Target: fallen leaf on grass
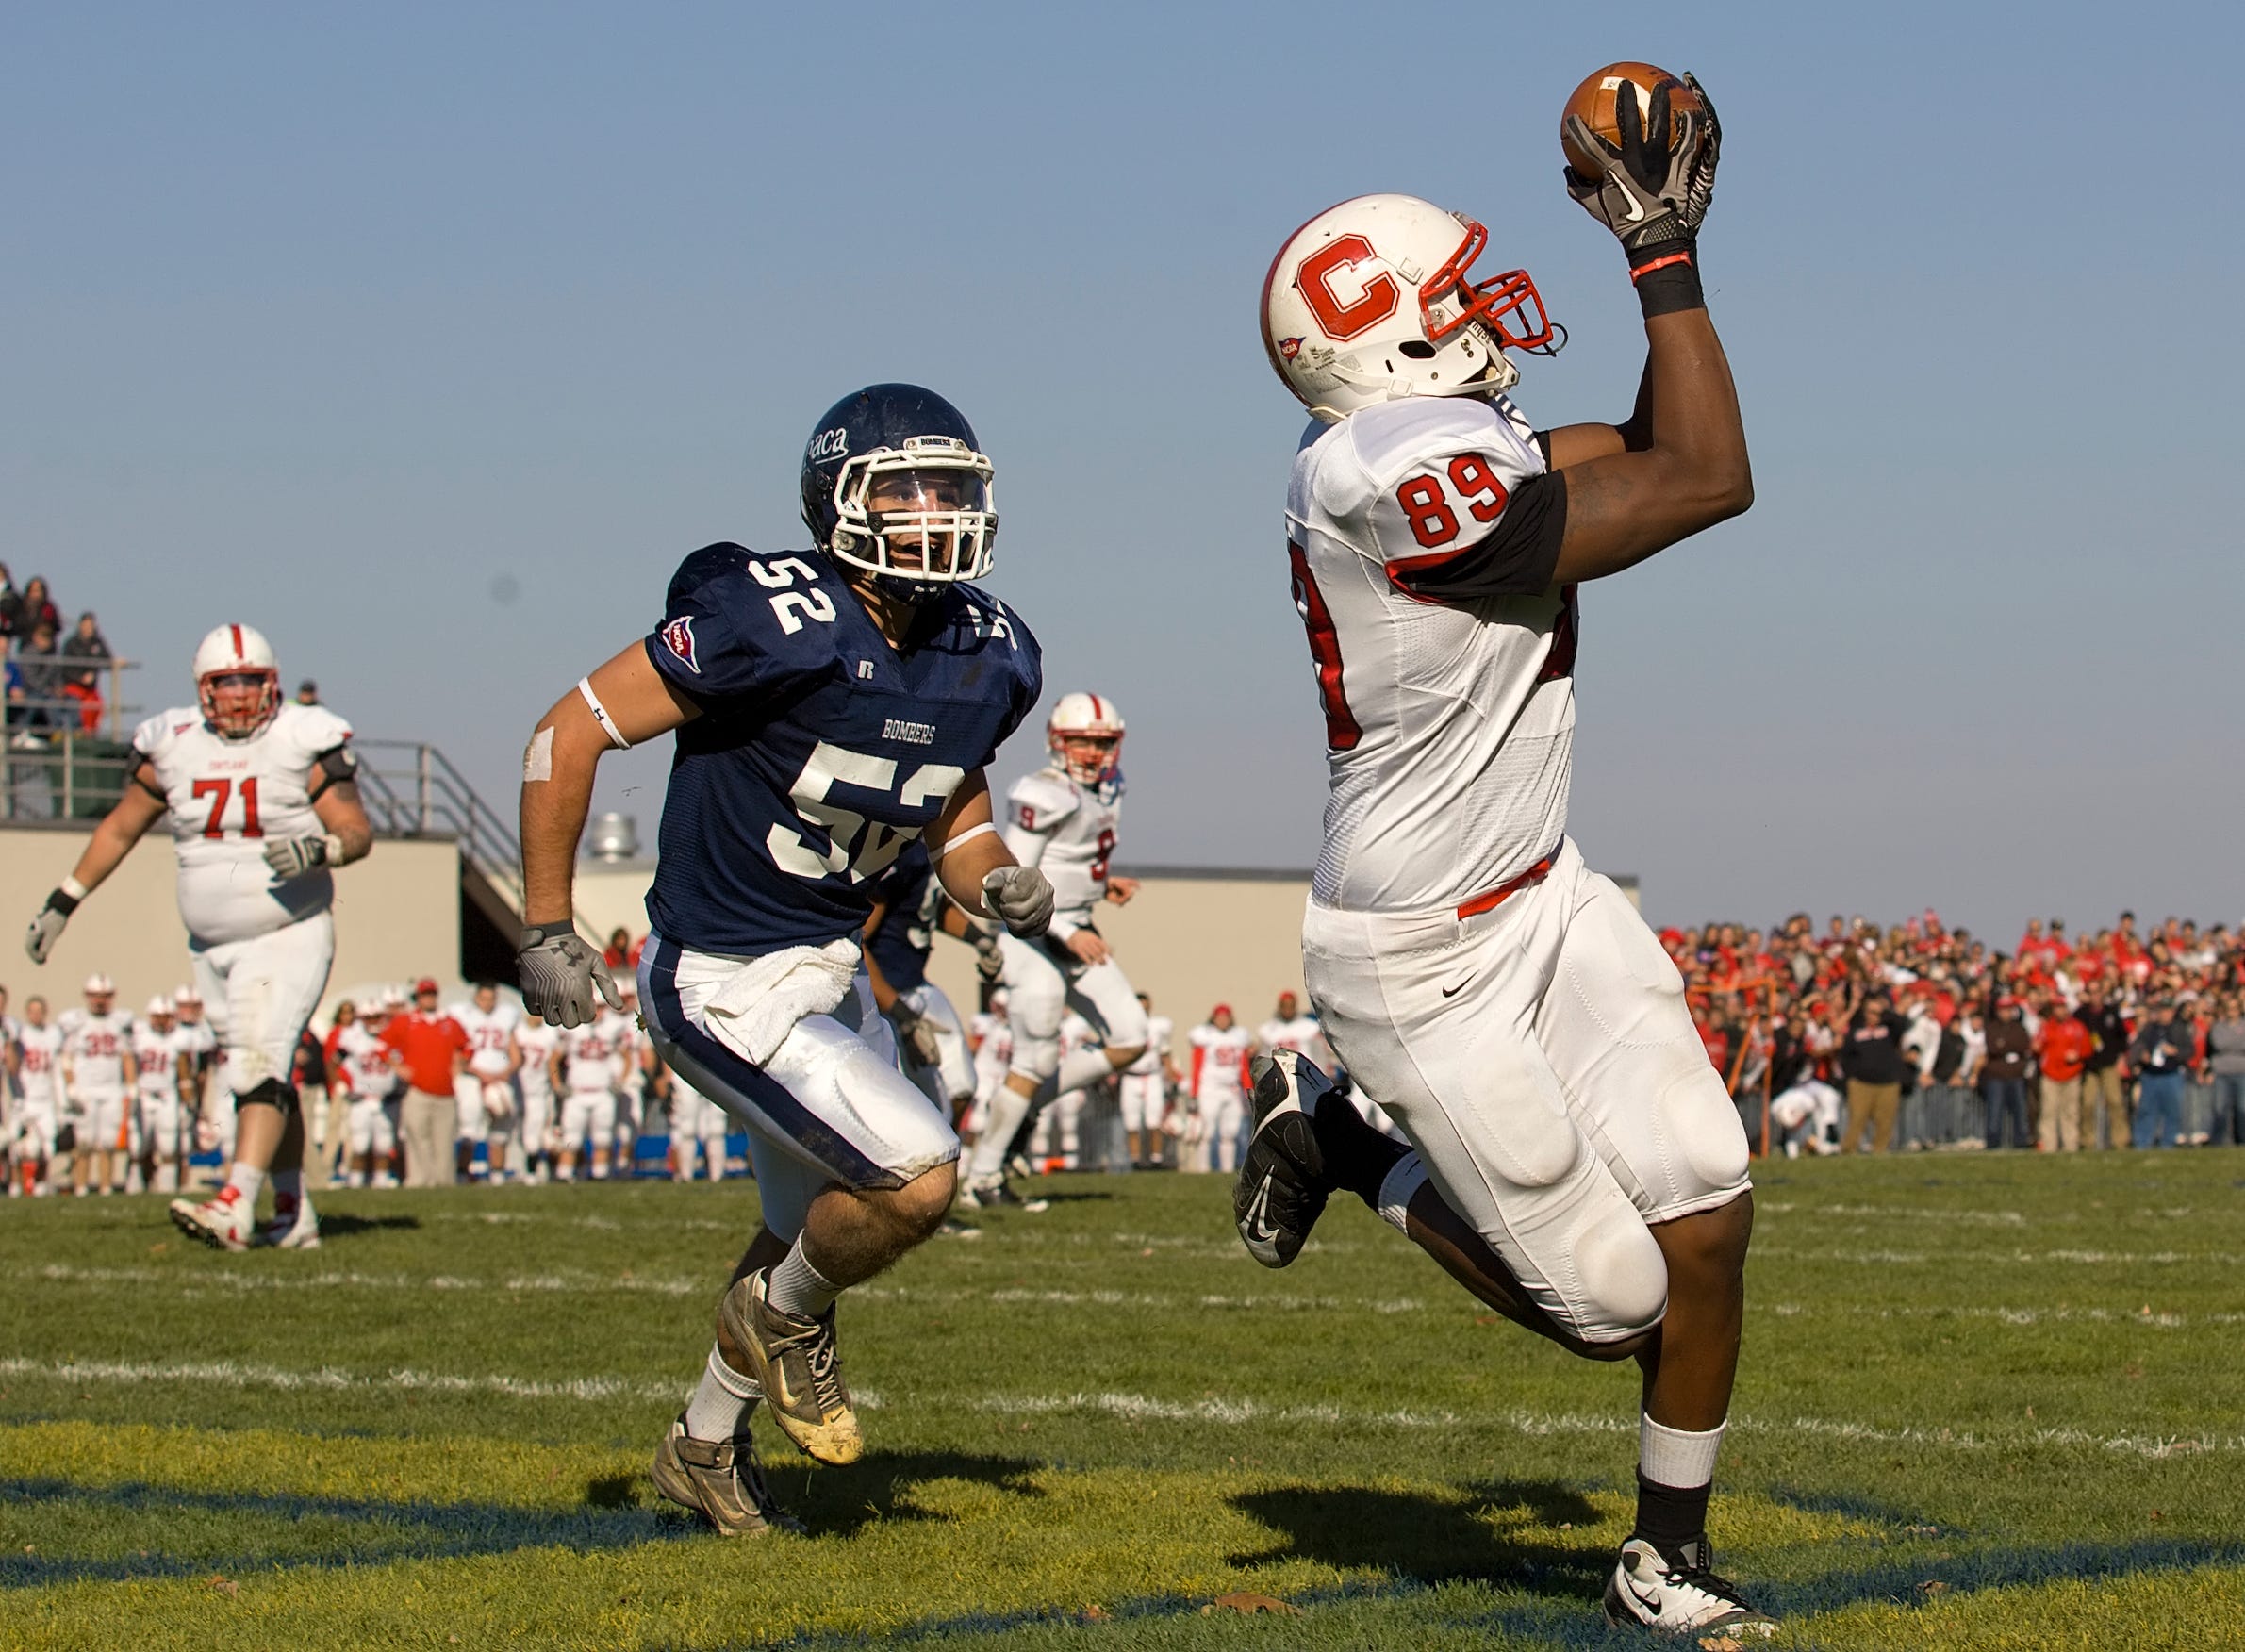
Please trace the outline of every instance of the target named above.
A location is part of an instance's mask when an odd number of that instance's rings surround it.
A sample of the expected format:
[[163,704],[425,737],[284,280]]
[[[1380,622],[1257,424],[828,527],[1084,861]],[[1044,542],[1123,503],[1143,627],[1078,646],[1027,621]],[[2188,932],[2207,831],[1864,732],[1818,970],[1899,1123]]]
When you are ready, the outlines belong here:
[[1202,1608],[1202,1616],[1211,1615],[1220,1609],[1246,1614],[1265,1612],[1282,1615],[1302,1615],[1300,1609],[1265,1594],[1250,1592],[1237,1592],[1222,1595]]
[[1944,1581],[1938,1579],[1929,1579],[1922,1582],[1918,1587],[1922,1594],[1932,1595],[1947,1592],[1950,1586]]
[[1725,1634],[1701,1637],[1698,1644],[1704,1652],[1744,1652],[1743,1643],[1733,1636]]
[[230,1598],[238,1597],[239,1591],[239,1585],[222,1575],[214,1575],[207,1581],[206,1587]]
[[1096,1603],[1085,1606],[1081,1615],[1084,1619],[1090,1621],[1109,1621],[1111,1614]]

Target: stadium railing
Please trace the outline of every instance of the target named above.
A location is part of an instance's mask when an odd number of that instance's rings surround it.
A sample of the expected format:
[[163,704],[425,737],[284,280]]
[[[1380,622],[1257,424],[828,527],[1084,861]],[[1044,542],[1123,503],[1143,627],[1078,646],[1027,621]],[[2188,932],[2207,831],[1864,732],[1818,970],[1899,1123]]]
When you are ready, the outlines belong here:
[[124,785],[132,724],[141,708],[124,700],[122,673],[140,669],[140,662],[123,659],[72,660],[73,669],[96,669],[106,682],[97,726],[91,730],[84,727],[84,701],[69,696],[11,698],[7,704],[4,747],[5,769],[0,771],[0,821],[41,820],[76,821],[97,819],[113,808]]

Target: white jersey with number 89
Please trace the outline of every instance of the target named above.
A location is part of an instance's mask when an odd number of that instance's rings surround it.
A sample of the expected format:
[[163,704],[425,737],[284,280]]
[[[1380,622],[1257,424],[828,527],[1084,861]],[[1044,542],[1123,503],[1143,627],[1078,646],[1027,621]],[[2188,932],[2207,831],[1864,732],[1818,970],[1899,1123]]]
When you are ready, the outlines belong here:
[[198,943],[214,946],[270,933],[324,911],[332,903],[333,875],[322,866],[284,882],[275,878],[262,857],[266,840],[322,835],[325,832],[309,800],[318,760],[346,746],[353,731],[347,722],[323,707],[289,703],[259,732],[244,740],[228,740],[209,729],[199,707],[174,708],[144,721],[135,733],[133,747],[148,763],[139,775],[166,800],[179,867],[177,893],[181,919]]
[[1516,487],[1546,469],[1526,421],[1503,399],[1411,398],[1377,405],[1306,433],[1292,472],[1286,513],[1295,600],[1309,635],[1328,731],[1329,791],[1312,895],[1322,904],[1346,910],[1407,913],[1459,905],[1521,874],[1557,847],[1564,828],[1571,776],[1575,635],[1573,589],[1442,604],[1405,592],[1392,574],[1436,567],[1494,531]]

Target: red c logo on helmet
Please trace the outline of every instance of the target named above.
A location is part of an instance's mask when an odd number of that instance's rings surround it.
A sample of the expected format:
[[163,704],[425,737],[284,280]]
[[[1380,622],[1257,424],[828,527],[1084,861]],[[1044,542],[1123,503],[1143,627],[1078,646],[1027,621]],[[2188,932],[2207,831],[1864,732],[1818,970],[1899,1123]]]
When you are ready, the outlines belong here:
[[1362,235],[1352,233],[1336,238],[1304,258],[1297,273],[1296,287],[1322,329],[1334,340],[1347,340],[1395,314],[1400,300],[1400,289],[1393,274],[1383,272],[1363,286],[1362,295],[1352,303],[1343,304],[1330,289],[1329,277],[1340,268],[1372,260],[1376,256],[1370,243]]

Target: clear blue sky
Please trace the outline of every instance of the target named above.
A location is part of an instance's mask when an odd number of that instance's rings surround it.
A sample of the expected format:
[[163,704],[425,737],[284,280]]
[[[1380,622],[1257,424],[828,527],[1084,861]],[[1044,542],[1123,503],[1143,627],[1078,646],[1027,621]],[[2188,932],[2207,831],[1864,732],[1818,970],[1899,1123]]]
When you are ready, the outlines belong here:
[[[185,698],[187,654],[209,623],[248,618],[366,734],[436,739],[510,811],[520,745],[546,703],[655,618],[669,569],[709,539],[797,545],[796,460],[812,419],[843,390],[882,377],[926,381],[966,410],[999,466],[999,587],[1042,636],[1051,688],[1098,687],[1131,718],[1126,861],[1307,865],[1317,838],[1324,761],[1308,655],[1287,596],[1279,505],[1299,414],[1261,357],[1254,302],[1276,243],[1312,211],[1366,190],[1416,191],[1486,220],[1498,261],[1527,265],[1574,341],[1557,362],[1527,361],[1519,400],[1543,423],[1626,413],[1642,345],[1618,252],[1560,189],[1556,115],[1580,74],[1623,56],[1698,72],[1721,105],[1728,143],[1704,249],[1715,315],[1739,372],[1760,495],[1753,514],[1585,593],[1575,829],[1594,865],[1640,873],[1660,918],[1940,908],[2008,935],[2030,910],[2105,918],[2122,904],[2234,919],[2244,906],[2238,386],[2245,380],[2235,6],[1471,8],[1373,7],[252,7],[14,8],[0,37],[7,244],[0,292],[0,557],[100,615],[151,704]],[[619,762],[600,800],[654,823],[665,761]],[[1033,733],[1002,756],[1000,781],[1036,760]]]

